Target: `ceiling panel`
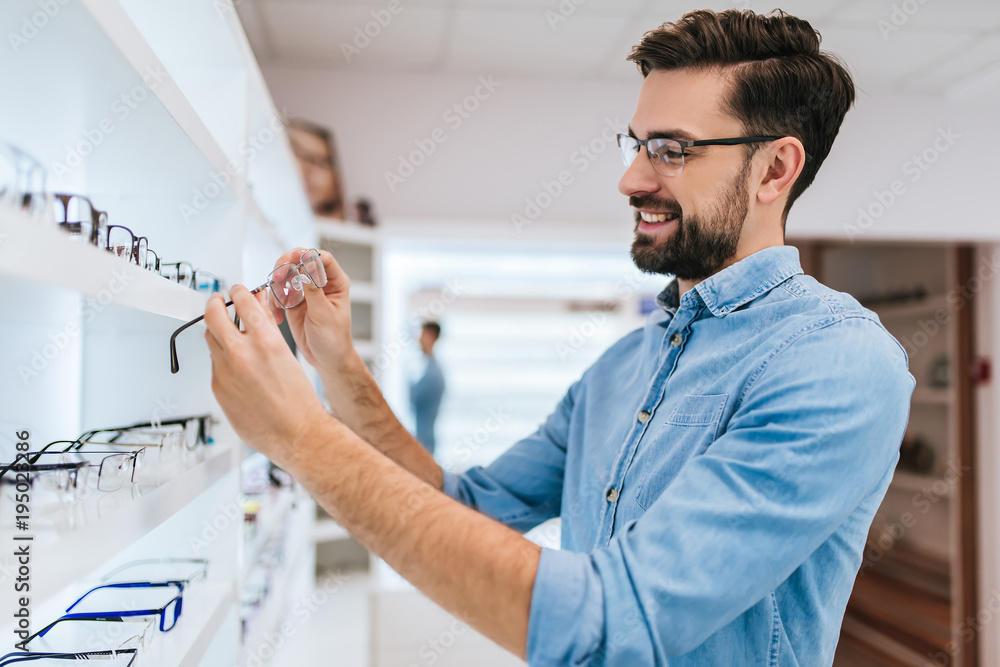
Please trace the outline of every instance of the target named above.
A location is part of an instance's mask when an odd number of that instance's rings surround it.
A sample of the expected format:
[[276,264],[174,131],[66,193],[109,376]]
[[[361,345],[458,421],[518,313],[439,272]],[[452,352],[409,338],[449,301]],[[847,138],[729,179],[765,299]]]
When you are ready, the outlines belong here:
[[514,73],[583,76],[589,74],[614,37],[628,21],[623,18],[602,18],[580,14],[575,14],[553,28],[541,12],[477,11],[460,9],[455,11],[455,20],[445,66],[450,70],[494,71],[498,68]]
[[[311,4],[285,4],[268,2],[262,4],[262,19],[266,22],[270,45],[276,61],[286,64],[298,62],[325,62],[331,67],[364,66],[367,61],[377,60],[388,66],[403,63],[410,67],[416,64],[431,64],[438,56],[446,29],[449,10],[409,7],[381,25],[374,20],[369,9],[355,5]],[[395,60],[381,57],[387,54],[395,54]]]
[[[634,80],[636,67],[624,59],[646,31],[679,17],[692,6],[685,0],[401,0],[401,9],[359,54],[352,54],[348,63],[341,45],[353,43],[357,29],[372,25],[373,12],[384,17],[388,0],[245,0],[237,5],[248,25],[248,36],[262,64],[303,65],[385,71],[440,71],[562,77]],[[884,86],[924,91],[943,91],[986,74],[1000,57],[1000,0],[770,0],[709,0],[704,6],[711,9],[749,8],[762,13],[776,6],[810,21],[823,34],[823,47],[843,56],[863,86]],[[880,31],[879,20],[892,22],[893,7],[916,7],[897,31]]]
[[835,16],[839,20],[869,25],[879,31],[879,21],[884,23],[884,33],[889,41],[912,27],[928,28],[940,31],[954,29],[980,31],[1000,28],[1000,0],[951,0],[944,2],[937,0],[854,0]]

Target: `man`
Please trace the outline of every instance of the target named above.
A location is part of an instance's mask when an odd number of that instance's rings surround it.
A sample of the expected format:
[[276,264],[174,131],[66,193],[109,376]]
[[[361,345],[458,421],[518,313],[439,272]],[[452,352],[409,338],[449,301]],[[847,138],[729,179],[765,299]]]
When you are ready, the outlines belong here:
[[433,456],[435,449],[435,423],[445,388],[444,377],[433,353],[433,349],[441,334],[441,327],[437,322],[429,321],[423,324],[419,341],[423,358],[423,369],[419,377],[409,385],[409,395],[411,407],[415,418],[415,437]]
[[[825,160],[855,93],[850,75],[820,49],[818,36],[807,22],[785,15],[698,11],[646,34],[630,56],[645,76],[623,151],[629,166],[618,187],[636,213],[635,263],[647,271],[675,274],[645,326],[619,341],[575,383],[543,426],[488,467],[457,475],[443,472],[396,421],[350,345],[348,279],[325,254],[330,281],[322,291],[307,285],[305,307],[287,311],[292,330],[316,362],[338,421],[325,413],[263,307],[240,287],[232,293],[248,331],[238,333],[218,299],[208,303],[207,317],[216,396],[240,435],[296,477],[338,521],[427,595],[533,665],[830,665],[870,523],[893,474],[914,383],[902,348],[859,303],[802,275],[795,249],[782,245],[786,213]],[[518,534],[553,516],[562,516],[563,550],[539,549]]]

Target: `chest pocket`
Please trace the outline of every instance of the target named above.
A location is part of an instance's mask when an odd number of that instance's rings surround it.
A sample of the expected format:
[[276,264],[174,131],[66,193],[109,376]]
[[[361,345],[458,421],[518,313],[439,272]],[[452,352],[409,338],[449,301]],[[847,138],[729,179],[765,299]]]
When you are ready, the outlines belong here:
[[676,476],[685,463],[692,457],[702,453],[716,439],[718,429],[729,394],[685,395],[670,413],[662,427],[651,438],[648,434],[639,445],[642,462],[636,490],[636,501],[645,510],[650,506]]

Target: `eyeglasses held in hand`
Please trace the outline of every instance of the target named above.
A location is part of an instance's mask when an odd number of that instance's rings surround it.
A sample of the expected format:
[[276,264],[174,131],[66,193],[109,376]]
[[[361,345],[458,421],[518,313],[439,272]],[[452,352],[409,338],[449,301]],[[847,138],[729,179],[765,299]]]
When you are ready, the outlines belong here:
[[122,660],[122,667],[134,667],[138,650],[134,648],[125,648],[100,651],[89,651],[73,653],[38,652],[14,652],[0,657],[0,667],[5,667],[19,663],[31,661],[51,660],[70,661],[81,661],[99,660],[103,661]]
[[[263,290],[268,289],[268,303],[270,307],[288,309],[300,305],[304,299],[304,283],[311,283],[319,289],[327,285],[327,276],[319,251],[314,248],[301,253],[299,263],[290,262],[282,264],[273,270],[265,283],[251,290],[251,294],[256,294]],[[175,374],[180,370],[176,349],[176,338],[183,331],[204,319],[203,315],[184,324],[173,333],[170,339],[171,372]],[[226,307],[233,305],[233,300],[226,301]],[[236,321],[238,327],[238,315]]]
[[[649,159],[657,173],[664,176],[675,176],[683,173],[686,148],[701,146],[726,145],[734,145],[769,142],[782,138],[777,136],[760,136],[688,141],[662,137],[657,137],[641,140],[629,134],[619,133],[616,138],[625,164],[629,168],[638,156],[644,145]],[[806,152],[806,162],[811,161],[812,157]]]

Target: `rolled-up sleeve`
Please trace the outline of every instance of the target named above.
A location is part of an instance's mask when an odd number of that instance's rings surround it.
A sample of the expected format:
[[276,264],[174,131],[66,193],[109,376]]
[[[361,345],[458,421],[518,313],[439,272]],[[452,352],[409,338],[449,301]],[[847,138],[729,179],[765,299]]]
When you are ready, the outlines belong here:
[[598,663],[609,665],[660,665],[669,657],[687,654],[775,590],[871,496],[884,493],[895,464],[906,424],[913,385],[902,349],[876,324],[866,319],[850,318],[804,332],[779,346],[749,379],[726,430],[704,453],[691,459],[641,518],[619,528],[608,544],[588,554],[543,551],[533,591],[529,622],[528,661],[533,667]]
[[569,427],[577,393],[581,390],[584,379],[573,384],[554,411],[534,434],[518,442],[487,467],[474,467],[459,475],[445,470],[443,491],[449,496],[514,529],[524,532],[549,519],[559,515],[564,478]]

